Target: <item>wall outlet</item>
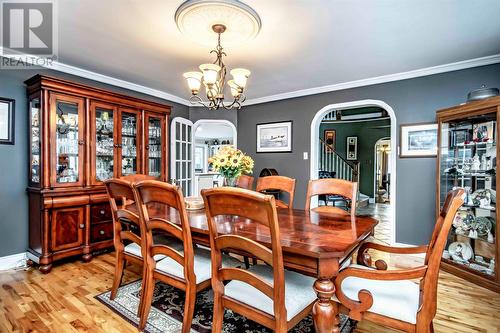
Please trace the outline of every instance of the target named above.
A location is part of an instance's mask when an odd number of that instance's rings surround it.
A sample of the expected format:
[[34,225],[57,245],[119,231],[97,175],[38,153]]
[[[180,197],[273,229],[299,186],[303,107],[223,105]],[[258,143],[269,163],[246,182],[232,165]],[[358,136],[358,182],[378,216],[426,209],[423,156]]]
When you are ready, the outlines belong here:
[[308,160],[308,152],[303,152],[303,158],[304,160]]

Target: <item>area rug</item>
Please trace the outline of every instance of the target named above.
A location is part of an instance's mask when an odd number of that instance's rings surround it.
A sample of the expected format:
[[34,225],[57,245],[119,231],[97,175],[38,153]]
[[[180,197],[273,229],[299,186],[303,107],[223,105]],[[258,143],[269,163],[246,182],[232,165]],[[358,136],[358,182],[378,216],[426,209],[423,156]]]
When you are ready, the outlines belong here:
[[[184,303],[184,292],[158,281],[155,288],[152,305],[145,331],[149,333],[160,333],[181,332]],[[110,300],[110,290],[95,297],[105,305],[137,327],[139,319],[136,314],[139,302],[141,284],[140,280],[120,287],[115,301]],[[203,333],[211,332],[213,301],[212,289],[209,289],[198,293],[192,325],[192,332]],[[224,318],[223,333],[229,333],[271,333],[272,331],[227,309]],[[303,333],[314,332],[312,317],[309,315],[293,328],[290,332],[297,333]],[[345,316],[341,315],[341,333],[350,333],[354,330],[356,322],[351,320]]]

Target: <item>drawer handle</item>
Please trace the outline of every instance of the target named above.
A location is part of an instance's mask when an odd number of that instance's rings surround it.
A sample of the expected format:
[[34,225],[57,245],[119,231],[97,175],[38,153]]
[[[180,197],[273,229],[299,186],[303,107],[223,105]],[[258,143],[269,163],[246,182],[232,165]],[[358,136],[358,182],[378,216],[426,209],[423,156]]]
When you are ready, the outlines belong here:
[[104,235],[105,233],[105,231],[104,230],[100,230],[99,233],[100,235]]
[[103,215],[105,215],[105,210],[100,210],[100,214]]
[[79,224],[79,227],[80,229],[84,229],[85,225],[83,224]]

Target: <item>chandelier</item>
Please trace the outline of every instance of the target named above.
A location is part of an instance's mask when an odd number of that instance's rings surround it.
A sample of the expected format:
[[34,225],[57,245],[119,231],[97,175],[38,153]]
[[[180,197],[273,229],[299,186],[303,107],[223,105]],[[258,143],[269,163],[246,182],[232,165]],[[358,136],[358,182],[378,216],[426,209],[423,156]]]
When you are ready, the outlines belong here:
[[[216,54],[216,60],[212,63],[206,63],[199,66],[201,72],[195,71],[183,73],[183,75],[186,80],[191,91],[190,101],[194,104],[200,104],[212,110],[216,110],[220,108],[228,109],[240,109],[246,98],[244,92],[250,72],[249,70],[242,68],[236,68],[229,71],[233,79],[226,82],[227,69],[223,61],[223,57],[228,55],[223,50],[221,43],[221,35],[226,31],[226,26],[222,24],[213,24],[212,29],[217,35],[217,46],[210,53]],[[224,90],[227,83],[232,96],[232,101],[225,102]],[[205,88],[207,101],[199,95],[202,82]]]

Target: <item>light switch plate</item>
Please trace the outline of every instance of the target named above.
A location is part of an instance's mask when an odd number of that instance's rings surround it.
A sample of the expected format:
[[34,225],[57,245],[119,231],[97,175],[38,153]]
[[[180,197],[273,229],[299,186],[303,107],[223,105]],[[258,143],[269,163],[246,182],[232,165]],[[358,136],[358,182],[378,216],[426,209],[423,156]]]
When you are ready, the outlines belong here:
[[308,152],[303,152],[303,158],[304,160],[308,160]]

